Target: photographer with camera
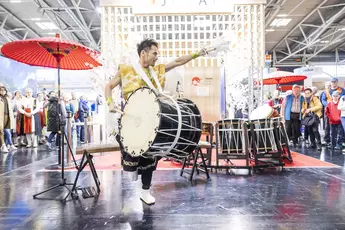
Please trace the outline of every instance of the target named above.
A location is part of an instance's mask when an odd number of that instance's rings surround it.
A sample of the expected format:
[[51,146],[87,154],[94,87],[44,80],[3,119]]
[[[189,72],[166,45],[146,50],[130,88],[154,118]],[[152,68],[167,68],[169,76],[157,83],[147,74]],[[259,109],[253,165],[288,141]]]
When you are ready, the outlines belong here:
[[[59,133],[59,110],[58,99],[55,92],[51,91],[49,94],[49,98],[48,102],[46,106],[48,107],[47,114],[47,121],[48,119],[47,127],[47,131],[50,132],[47,142],[47,145],[50,152],[52,149],[52,141],[56,134],[57,134],[56,142],[56,146],[60,146],[60,140],[61,138]],[[61,124],[63,129],[66,122],[66,118],[67,116],[65,104],[63,100],[60,100],[61,113],[62,115],[60,119],[61,119]],[[61,97],[63,97],[62,94]]]

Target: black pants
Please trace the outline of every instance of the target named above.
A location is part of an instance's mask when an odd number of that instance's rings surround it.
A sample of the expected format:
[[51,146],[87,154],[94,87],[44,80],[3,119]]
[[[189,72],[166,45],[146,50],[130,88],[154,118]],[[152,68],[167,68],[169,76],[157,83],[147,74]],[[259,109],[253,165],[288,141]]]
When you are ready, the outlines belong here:
[[300,117],[300,113],[291,113],[290,118],[290,120],[286,120],[286,127],[288,136],[290,140],[293,140],[293,143],[296,144],[298,143],[298,139],[301,135],[300,130],[301,124]]
[[[125,171],[133,171],[137,170],[139,174],[141,174],[142,185],[142,189],[148,190],[149,189],[150,189],[151,184],[154,170],[151,168],[146,169],[148,170],[138,170],[138,166],[142,165],[146,166],[152,162],[149,159],[141,157],[136,167],[127,167],[124,165],[123,164],[123,159],[132,159],[129,154],[125,151],[122,143],[120,140],[119,136],[116,136],[116,140],[117,140],[119,144],[122,157],[122,159],[121,159],[123,167]],[[136,162],[133,157],[133,163],[137,163]]]
[[311,145],[314,145],[315,147],[316,143],[318,144],[321,144],[321,139],[320,134],[318,129],[319,125],[319,122],[316,122],[312,125],[307,127],[308,132],[310,137],[310,141]]
[[325,142],[329,143],[331,142],[330,131],[330,127],[329,118],[328,120],[327,116],[324,115],[324,130],[325,134],[324,139]]
[[142,185],[142,189],[146,190],[150,189],[151,184],[153,175],[153,171],[151,170],[147,170],[149,171],[143,171],[141,174]]
[[309,136],[309,131],[308,127],[305,127],[304,130],[304,139],[307,140],[308,140],[308,139],[310,135]]
[[343,124],[330,124],[331,132],[331,143],[333,147],[338,146],[342,146],[343,141],[344,131],[342,125]]

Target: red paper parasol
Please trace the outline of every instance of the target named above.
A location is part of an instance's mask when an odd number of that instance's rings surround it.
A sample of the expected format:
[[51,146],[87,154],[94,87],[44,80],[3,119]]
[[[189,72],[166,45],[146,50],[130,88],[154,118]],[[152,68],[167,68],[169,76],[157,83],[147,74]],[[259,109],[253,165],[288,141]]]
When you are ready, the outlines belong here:
[[272,85],[276,84],[278,85],[282,84],[291,83],[303,80],[307,78],[307,76],[303,75],[295,74],[290,72],[282,71],[275,71],[277,72],[270,73],[267,77],[263,79],[263,85]]
[[93,67],[102,66],[92,56],[92,55],[96,56],[98,53],[80,44],[66,40],[62,40],[58,33],[55,37],[32,39],[11,42],[4,44],[1,50],[4,55],[12,59],[29,65],[63,69],[68,70],[83,70],[92,69]]
[[[55,38],[45,38],[31,39],[11,42],[4,44],[1,50],[4,55],[12,59],[29,65],[46,67],[58,69],[58,93],[59,127],[60,138],[59,153],[59,164],[61,161],[61,172],[62,182],[57,185],[50,188],[33,196],[35,198],[39,195],[59,187],[62,186],[69,190],[69,194],[65,197],[63,201],[66,201],[67,197],[73,192],[67,187],[66,179],[64,177],[64,141],[65,137],[64,128],[65,124],[61,118],[60,78],[60,69],[71,70],[85,70],[94,68],[102,65],[92,57],[97,55],[96,52],[80,44],[70,41],[61,39],[58,33]],[[72,155],[74,162],[75,162],[74,156]]]

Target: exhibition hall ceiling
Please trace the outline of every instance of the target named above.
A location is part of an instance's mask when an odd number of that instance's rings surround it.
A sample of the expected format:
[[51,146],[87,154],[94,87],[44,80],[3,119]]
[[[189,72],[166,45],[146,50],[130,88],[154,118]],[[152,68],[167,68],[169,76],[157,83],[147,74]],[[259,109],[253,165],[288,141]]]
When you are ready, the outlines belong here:
[[[337,48],[340,50],[345,49],[345,4],[344,0],[267,0],[266,9],[266,50],[270,53],[275,53],[279,61],[283,62],[297,58],[303,54],[308,60],[314,58],[321,54],[334,52]],[[101,14],[100,1],[92,0],[0,0],[0,45],[10,41],[30,38],[52,36],[59,33],[65,38],[79,42],[89,47],[100,50],[101,42]]]

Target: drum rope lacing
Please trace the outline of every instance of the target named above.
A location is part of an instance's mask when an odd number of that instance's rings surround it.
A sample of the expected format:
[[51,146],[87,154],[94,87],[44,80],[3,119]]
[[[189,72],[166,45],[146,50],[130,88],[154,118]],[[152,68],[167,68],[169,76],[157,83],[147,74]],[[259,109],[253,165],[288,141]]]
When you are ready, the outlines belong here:
[[[182,115],[181,110],[176,100],[172,99],[174,98],[168,95],[164,95],[162,92],[162,88],[158,79],[158,77],[156,73],[151,66],[149,68],[150,74],[153,79],[154,80],[160,94],[165,97],[171,100],[174,105],[175,105],[177,113],[178,119],[178,123],[177,132],[175,138],[173,142],[169,148],[165,153],[170,153],[172,149],[173,150],[175,145],[177,144],[181,134],[182,122]],[[147,75],[139,64],[138,62],[134,62],[133,64],[132,62],[133,67],[138,75],[144,80],[148,87],[152,90],[157,90],[149,79]]]

